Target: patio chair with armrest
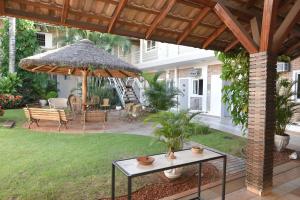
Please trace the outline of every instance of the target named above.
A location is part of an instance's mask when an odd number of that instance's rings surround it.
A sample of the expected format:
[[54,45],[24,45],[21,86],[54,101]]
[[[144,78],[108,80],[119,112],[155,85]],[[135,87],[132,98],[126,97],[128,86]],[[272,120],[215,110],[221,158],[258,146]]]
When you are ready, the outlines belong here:
[[110,99],[108,98],[104,98],[102,102],[101,107],[105,109],[105,110],[110,109]]
[[98,108],[99,108],[100,100],[99,96],[91,96],[89,104],[89,108],[92,110],[94,110]]
[[143,113],[142,106],[141,104],[135,104],[137,105],[133,105],[132,108],[131,114],[128,116],[130,116],[129,119],[131,120],[136,119],[141,116],[142,116],[142,111]]

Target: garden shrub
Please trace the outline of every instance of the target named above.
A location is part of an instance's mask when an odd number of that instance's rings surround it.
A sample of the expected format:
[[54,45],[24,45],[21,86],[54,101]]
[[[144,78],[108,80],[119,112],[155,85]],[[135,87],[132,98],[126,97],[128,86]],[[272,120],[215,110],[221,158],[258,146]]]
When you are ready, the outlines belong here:
[[18,108],[22,105],[22,99],[23,97],[18,95],[14,96],[16,95],[2,94],[0,94],[0,105],[3,109],[7,109]]

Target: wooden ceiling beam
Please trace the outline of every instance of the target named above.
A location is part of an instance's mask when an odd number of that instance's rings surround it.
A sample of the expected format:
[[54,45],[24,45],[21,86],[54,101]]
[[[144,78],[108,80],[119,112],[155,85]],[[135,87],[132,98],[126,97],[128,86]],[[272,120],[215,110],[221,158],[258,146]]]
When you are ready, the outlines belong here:
[[273,49],[271,49],[275,52],[279,49],[282,44],[282,43],[286,38],[292,29],[295,24],[299,19],[300,13],[300,0],[297,0],[279,27],[275,33],[273,40]]
[[37,70],[44,67],[44,65],[40,65],[42,66],[38,66],[31,69],[31,71],[35,72]]
[[296,43],[290,47],[285,51],[285,54],[289,54],[288,55],[293,53],[295,50],[300,48],[300,42],[299,42],[297,43]]
[[263,13],[262,26],[260,45],[260,51],[263,52],[271,50],[270,48],[271,48],[273,41],[274,27],[275,29],[276,20],[278,5],[278,0],[265,0],[264,3]]
[[120,0],[120,1],[115,10],[111,20],[108,27],[108,33],[111,33],[122,11],[126,5],[128,0]]
[[248,2],[246,4],[246,8],[250,8],[250,7],[254,6],[257,1],[258,0],[248,0]]
[[235,40],[235,41],[231,43],[225,48],[224,52],[228,52],[229,51],[235,47],[240,43],[239,40]]
[[65,24],[66,20],[68,16],[68,12],[70,4],[70,0],[64,0],[64,1],[61,17],[61,23],[64,24]]
[[188,6],[195,7],[195,6],[199,6],[203,7],[204,6],[212,8],[214,7],[216,3],[210,0],[179,0],[179,2]]
[[208,7],[206,7],[201,10],[200,11],[199,15],[197,16],[195,20],[194,20],[188,25],[186,30],[184,32],[179,38],[177,42],[177,44],[181,44],[184,39],[193,31],[200,22],[208,13],[211,9]]
[[227,29],[227,26],[224,24],[213,33],[211,35],[204,43],[202,47],[204,49],[205,49],[214,41]]
[[121,70],[119,70],[120,73],[126,77],[130,77],[128,74]]
[[107,73],[109,77],[114,77],[110,72],[108,69],[104,69],[106,73]]
[[225,6],[221,3],[217,3],[214,8],[214,9],[216,13],[227,27],[230,29],[233,34],[241,43],[249,53],[254,53],[258,52],[258,47],[247,32],[237,20]]
[[260,38],[261,28],[261,24],[257,18],[258,17],[255,17],[250,20],[251,31],[253,39],[257,46],[258,45],[260,44]]
[[169,0],[166,4],[163,9],[160,13],[160,14],[156,16],[156,17],[153,21],[151,26],[147,32],[146,35],[146,39],[149,39],[158,25],[160,24],[167,15],[174,5],[175,5],[176,1],[177,0]]

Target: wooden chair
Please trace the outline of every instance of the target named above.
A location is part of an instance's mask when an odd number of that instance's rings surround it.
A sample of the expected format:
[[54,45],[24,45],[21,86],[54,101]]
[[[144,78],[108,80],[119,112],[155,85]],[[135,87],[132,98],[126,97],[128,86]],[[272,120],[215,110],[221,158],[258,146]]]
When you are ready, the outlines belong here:
[[110,100],[108,98],[104,98],[102,103],[101,106],[102,107],[106,110],[109,109],[110,111]]
[[70,120],[71,122],[71,118],[65,111],[65,110],[52,109],[34,108],[23,108],[24,112],[29,124],[28,127],[30,129],[32,124],[35,123],[39,128],[39,121],[41,120],[52,121],[56,121],[59,123],[58,130],[59,132],[63,124],[67,130],[67,125]]
[[106,112],[100,111],[84,111],[84,112],[82,116],[83,128],[84,131],[86,127],[86,122],[98,122],[102,123],[103,128],[105,128],[105,124],[107,121],[107,112],[105,111]]
[[143,112],[142,107],[142,105],[140,104],[135,104],[137,105],[133,105],[132,108],[132,109],[130,117],[131,120],[136,119],[142,115],[142,110]]
[[131,115],[132,109],[132,108],[134,105],[134,103],[126,103],[123,111],[122,117],[126,118],[128,120]]
[[90,99],[89,105],[90,109],[95,110],[97,108],[99,108],[100,100],[99,96],[92,96]]
[[81,113],[82,109],[82,100],[79,96],[71,95],[68,98],[68,102],[70,106],[72,112],[74,116],[74,118],[76,114]]

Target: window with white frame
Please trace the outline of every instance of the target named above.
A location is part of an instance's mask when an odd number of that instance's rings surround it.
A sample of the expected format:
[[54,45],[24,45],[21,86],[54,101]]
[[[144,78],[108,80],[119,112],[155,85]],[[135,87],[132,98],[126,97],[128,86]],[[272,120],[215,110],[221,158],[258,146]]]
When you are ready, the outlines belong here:
[[39,46],[44,47],[46,46],[46,35],[43,33],[37,33],[37,39]]
[[199,95],[203,95],[203,79],[195,79],[197,80],[193,80],[193,94]]
[[147,40],[149,41],[146,41],[146,51],[150,51],[156,48],[156,42],[151,40]]

